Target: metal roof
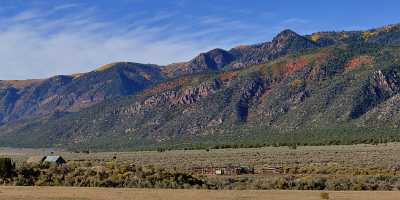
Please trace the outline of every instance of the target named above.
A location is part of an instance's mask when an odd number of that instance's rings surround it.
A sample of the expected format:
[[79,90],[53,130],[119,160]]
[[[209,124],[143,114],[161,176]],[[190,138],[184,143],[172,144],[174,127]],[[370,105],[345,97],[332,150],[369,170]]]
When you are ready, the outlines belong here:
[[62,159],[61,156],[46,156],[46,160],[45,158],[44,162],[57,162],[57,160]]

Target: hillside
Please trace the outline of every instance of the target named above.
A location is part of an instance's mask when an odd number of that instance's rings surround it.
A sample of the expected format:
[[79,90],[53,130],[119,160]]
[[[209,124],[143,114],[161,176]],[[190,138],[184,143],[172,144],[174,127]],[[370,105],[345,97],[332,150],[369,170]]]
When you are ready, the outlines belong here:
[[91,72],[73,75],[63,76],[55,76],[47,79],[37,80],[7,81],[0,81],[0,123],[8,122],[42,115],[57,112],[64,112],[77,111],[83,108],[89,107],[106,99],[110,99],[115,97],[131,95],[149,86],[154,83],[165,79],[158,66],[132,63],[124,63],[114,63],[103,66]]
[[[400,86],[400,25],[393,25],[366,31],[336,32],[323,32],[302,36],[288,29],[279,34],[270,42],[234,48],[228,51],[217,49],[201,54],[190,61],[161,67],[135,64],[124,64],[119,67],[107,66],[93,72],[76,76],[59,76],[44,80],[33,80],[26,83],[0,82],[4,86],[1,107],[5,124],[0,127],[0,146],[40,147],[55,146],[77,148],[110,149],[133,149],[163,146],[172,147],[208,146],[230,144],[281,144],[345,144],[378,141],[396,141],[400,138],[397,132],[400,124],[399,96]],[[26,101],[15,101],[15,93],[25,93],[20,91],[27,91]],[[88,98],[93,99],[88,103],[78,100]],[[45,92],[39,93],[39,88],[45,87]],[[56,101],[54,95],[61,97]]]

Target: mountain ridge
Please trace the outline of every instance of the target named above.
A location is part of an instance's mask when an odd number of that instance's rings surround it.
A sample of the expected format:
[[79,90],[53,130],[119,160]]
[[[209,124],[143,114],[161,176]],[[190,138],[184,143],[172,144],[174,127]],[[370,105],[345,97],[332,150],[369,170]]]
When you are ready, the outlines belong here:
[[50,113],[54,111],[77,111],[83,108],[88,107],[109,98],[130,95],[144,88],[153,83],[165,79],[157,66],[132,63],[115,63],[113,67],[102,71],[92,71],[87,73],[83,73],[78,76],[68,75],[59,75],[46,79],[40,79],[32,81],[0,81],[0,122],[5,122]]
[[[30,105],[33,109],[22,112],[25,116],[8,119],[4,117],[14,107],[9,105],[18,93],[16,88],[1,89],[0,113],[4,113],[1,119],[6,121],[0,128],[0,145],[26,146],[33,147],[37,146],[88,147],[101,149],[114,148],[121,149],[163,145],[181,146],[257,142],[271,145],[280,142],[287,142],[294,138],[301,144],[349,143],[356,141],[368,141],[381,137],[396,139],[400,138],[396,133],[400,125],[400,118],[395,118],[387,125],[390,116],[400,116],[399,111],[389,109],[397,105],[400,88],[400,38],[399,25],[393,25],[365,31],[337,32],[320,32],[305,36],[301,36],[290,30],[284,30],[270,42],[236,47],[230,50],[216,49],[200,54],[190,61],[166,66],[146,65],[134,63],[118,63],[104,66],[99,70],[73,77],[69,76],[60,76],[44,82],[31,81],[35,84],[57,85],[63,89],[49,87],[43,92],[54,91],[67,96],[71,94],[72,88],[77,88],[90,82],[100,84],[98,88],[82,87],[82,93],[94,98],[99,91],[105,96],[87,106],[81,106],[76,99],[69,104],[56,103],[44,105],[56,105],[44,111],[39,109],[34,101]],[[42,102],[55,102],[45,98],[38,98]]]

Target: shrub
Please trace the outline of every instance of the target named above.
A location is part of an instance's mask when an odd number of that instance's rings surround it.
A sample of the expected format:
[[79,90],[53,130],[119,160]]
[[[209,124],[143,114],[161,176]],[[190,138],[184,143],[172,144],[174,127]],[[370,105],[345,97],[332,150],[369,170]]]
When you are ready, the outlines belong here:
[[17,177],[15,181],[15,184],[18,186],[33,186],[35,182],[39,176],[40,175],[40,171],[38,167],[24,164],[26,165],[22,165],[17,171],[18,176]]
[[16,175],[15,170],[15,163],[9,158],[0,158],[0,179],[7,182]]

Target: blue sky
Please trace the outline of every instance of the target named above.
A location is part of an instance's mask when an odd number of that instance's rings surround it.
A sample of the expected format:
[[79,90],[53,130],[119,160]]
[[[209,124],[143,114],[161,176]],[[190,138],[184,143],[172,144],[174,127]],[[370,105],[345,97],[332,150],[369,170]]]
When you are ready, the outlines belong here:
[[218,47],[228,49],[240,44],[249,44],[272,40],[273,36],[283,29],[289,28],[301,34],[331,30],[352,30],[372,28],[400,22],[399,1],[389,0],[374,1],[370,0],[337,0],[333,1],[313,0],[302,1],[296,0],[276,1],[266,0],[120,0],[10,0],[0,0],[0,79],[15,79],[42,78],[55,75],[89,71],[103,64],[118,61],[128,61],[146,63],[165,64],[188,60],[203,51]]

